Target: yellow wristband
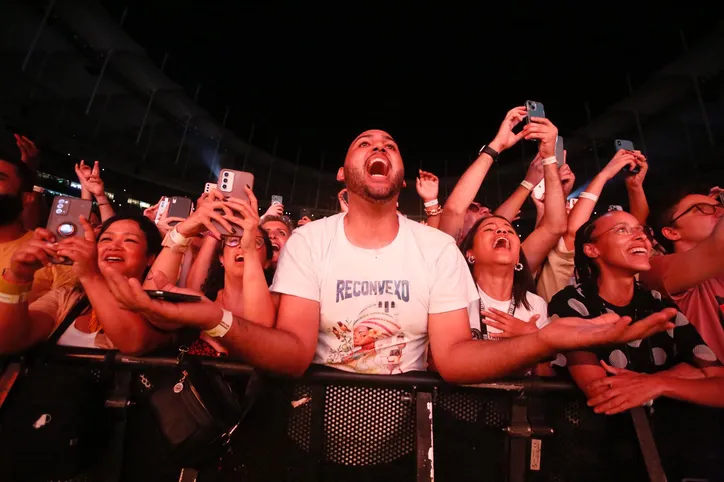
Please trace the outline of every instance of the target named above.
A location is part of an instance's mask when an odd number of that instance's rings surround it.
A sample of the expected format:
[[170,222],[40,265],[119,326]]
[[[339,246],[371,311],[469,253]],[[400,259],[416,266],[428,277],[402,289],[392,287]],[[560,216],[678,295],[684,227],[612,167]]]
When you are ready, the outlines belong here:
[[19,295],[31,291],[32,286],[32,282],[19,284],[13,283],[5,279],[5,277],[1,275],[0,280],[0,293],[11,295]]

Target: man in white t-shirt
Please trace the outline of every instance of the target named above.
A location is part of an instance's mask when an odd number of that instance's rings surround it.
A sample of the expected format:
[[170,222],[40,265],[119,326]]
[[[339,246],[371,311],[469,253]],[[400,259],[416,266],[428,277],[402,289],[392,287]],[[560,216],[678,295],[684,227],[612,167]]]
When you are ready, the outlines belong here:
[[[239,356],[260,369],[299,376],[313,363],[321,363],[345,370],[367,373],[390,374],[425,369],[428,343],[441,376],[453,383],[472,383],[504,376],[560,352],[592,345],[634,340],[671,327],[666,314],[656,314],[629,327],[630,319],[610,314],[591,320],[575,318],[559,319],[533,334],[497,341],[473,341],[468,306],[479,298],[465,261],[449,235],[407,220],[396,213],[396,204],[404,179],[404,166],[395,141],[385,131],[369,130],[358,136],[349,148],[339,176],[347,183],[349,212],[310,223],[294,231],[280,257],[272,290],[280,295],[276,328],[267,328],[224,312],[218,305],[206,299],[190,303],[171,303],[150,299],[135,281],[127,281],[110,271],[105,274],[117,298],[126,308],[144,313],[151,321],[179,323],[205,330],[227,348],[231,356]],[[162,289],[185,293],[190,291],[169,286]]]

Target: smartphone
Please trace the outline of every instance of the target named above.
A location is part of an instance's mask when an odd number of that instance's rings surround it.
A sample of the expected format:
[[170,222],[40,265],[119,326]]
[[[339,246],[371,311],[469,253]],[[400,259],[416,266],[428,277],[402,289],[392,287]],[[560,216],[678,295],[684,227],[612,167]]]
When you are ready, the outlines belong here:
[[623,207],[620,205],[609,205],[608,208],[608,212],[617,211],[623,211]]
[[310,219],[311,219],[310,212],[311,211],[307,208],[302,208],[301,210],[300,208],[300,213],[299,218],[300,220],[306,217]]
[[527,115],[526,119],[529,124],[531,117],[538,117],[545,118],[545,113],[543,104],[536,101],[528,100],[524,103],[527,111]]
[[154,222],[157,225],[165,215],[166,210],[168,209],[169,203],[169,199],[167,196],[163,196],[159,202],[159,206],[157,210]]
[[[248,201],[248,197],[243,186],[248,185],[252,190],[254,183],[254,175],[248,172],[226,169],[221,169],[217,183],[217,188],[223,195],[225,199],[232,197]],[[228,231],[216,221],[212,220],[213,224],[222,236],[228,236],[233,234]],[[224,211],[217,210],[221,215]],[[233,235],[239,235],[238,232]]]
[[[92,201],[66,196],[55,196],[53,202],[47,225],[47,229],[56,236],[57,241],[74,237],[84,237],[84,231],[79,222],[80,215],[89,220],[93,204]],[[73,262],[63,257],[51,258],[52,263],[69,265]]]
[[566,205],[567,209],[572,210],[576,203],[578,202],[578,198],[571,198],[567,200],[567,204]]
[[157,299],[170,302],[198,302],[202,300],[201,296],[170,292],[166,291],[158,290],[145,290],[149,297],[153,299]]
[[[168,207],[166,210],[166,217],[177,217],[185,219],[189,217],[193,211],[193,204],[192,200],[186,197],[178,197],[174,196],[169,199]],[[181,221],[171,221],[168,226],[176,226]]]
[[204,193],[209,193],[211,190],[216,189],[217,189],[217,184],[213,183],[208,183],[208,182],[205,184]]
[[342,197],[344,201],[348,206],[349,203],[348,196],[348,192],[349,191],[345,190],[342,195]]
[[[616,139],[614,142],[616,153],[620,150],[625,150],[632,151],[636,149],[632,141],[628,140],[620,139]],[[637,174],[640,170],[638,167],[631,169],[627,167],[621,170],[626,173],[633,174]]]
[[720,192],[718,196],[719,202],[719,203],[724,205],[724,192]]
[[279,204],[283,204],[283,197],[279,195],[272,195],[271,198],[271,205]]
[[555,149],[555,155],[557,162],[558,168],[560,169],[564,163],[565,159],[564,146],[564,142],[562,136],[557,136],[556,140]]

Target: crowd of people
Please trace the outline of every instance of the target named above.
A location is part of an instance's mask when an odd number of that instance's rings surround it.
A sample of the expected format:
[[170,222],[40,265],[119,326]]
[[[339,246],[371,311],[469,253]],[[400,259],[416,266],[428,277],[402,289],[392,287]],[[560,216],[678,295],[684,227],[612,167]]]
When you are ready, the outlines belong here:
[[[571,203],[576,178],[569,165],[556,158],[557,127],[547,118],[528,117],[524,106],[508,111],[496,135],[482,148],[446,200],[439,199],[438,178],[419,170],[415,187],[425,205],[426,221],[416,222],[398,211],[397,199],[405,183],[405,168],[395,138],[381,130],[366,130],[351,143],[337,177],[346,187],[340,194],[340,214],[321,219],[292,221],[276,203],[261,215],[255,193],[248,187],[236,198],[213,188],[199,197],[189,217],[157,217],[158,204],[141,214],[116,213],[107,199],[99,165],[75,165],[83,199],[95,202],[91,216],[78,218],[78,234],[70,237],[46,229],[43,197],[34,190],[36,148],[27,138],[16,136],[20,152],[0,153],[0,354],[20,354],[51,340],[59,345],[114,350],[133,355],[153,354],[188,339],[188,353],[241,360],[266,372],[299,377],[313,364],[351,372],[384,376],[415,371],[435,371],[449,384],[470,384],[512,376],[571,376],[595,413],[613,415],[666,398],[712,407],[724,407],[724,191],[718,187],[673,189],[650,209],[644,186],[649,163],[641,151],[621,149]],[[537,153],[519,187],[495,209],[475,202],[485,177],[502,152],[526,140],[537,144]],[[619,176],[625,177],[629,211],[607,210],[596,204],[607,183]],[[523,240],[513,222],[529,197],[538,212],[534,229]],[[151,297],[150,290],[180,295],[178,299]],[[543,180],[546,194],[540,199],[531,192]]]

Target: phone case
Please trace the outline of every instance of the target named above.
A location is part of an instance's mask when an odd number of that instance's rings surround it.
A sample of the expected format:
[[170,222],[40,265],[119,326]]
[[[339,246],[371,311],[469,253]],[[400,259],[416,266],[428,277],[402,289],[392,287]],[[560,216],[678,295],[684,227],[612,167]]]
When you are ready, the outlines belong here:
[[163,196],[160,201],[159,204],[158,210],[157,210],[154,222],[156,224],[158,224],[165,215],[165,213],[168,208],[169,202],[169,198],[165,196]]
[[557,136],[556,140],[555,151],[555,155],[557,162],[559,169],[564,163],[565,158],[564,153],[564,144],[562,136]]
[[279,204],[283,204],[283,197],[278,195],[272,195],[271,198],[271,203],[272,205]]
[[[66,196],[56,196],[53,201],[50,214],[47,225],[47,229],[56,236],[57,241],[64,239],[75,237],[84,237],[84,231],[79,221],[80,216],[84,216],[88,220],[90,217],[93,201]],[[72,262],[64,258],[53,258],[51,261],[56,264],[72,264]]]
[[[227,169],[221,169],[217,183],[217,188],[227,199],[231,197],[242,199],[247,201],[249,200],[243,186],[248,185],[252,190],[254,183],[254,176],[252,173]],[[233,234],[224,229],[217,221],[212,220],[213,224],[222,235],[227,236]],[[217,210],[217,212],[224,213]]]
[[[170,197],[169,206],[166,212],[166,217],[177,217],[185,219],[189,217],[193,209],[193,203],[190,198],[182,197]],[[173,221],[168,224],[172,226],[177,225],[180,221]]]
[[542,200],[544,196],[545,192],[545,181],[544,179],[534,187],[533,192],[533,196],[538,200]]
[[616,151],[624,149],[624,150],[628,150],[632,151],[636,149],[635,148],[633,142],[629,140],[617,139],[614,142]]
[[217,189],[217,184],[213,183],[206,183],[205,186],[204,193],[208,193],[213,189]]
[[544,107],[542,103],[536,101],[526,100],[525,104],[527,112],[527,122],[530,122],[530,117],[540,117],[544,118],[545,114]]

